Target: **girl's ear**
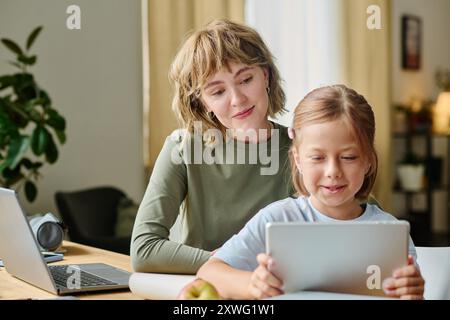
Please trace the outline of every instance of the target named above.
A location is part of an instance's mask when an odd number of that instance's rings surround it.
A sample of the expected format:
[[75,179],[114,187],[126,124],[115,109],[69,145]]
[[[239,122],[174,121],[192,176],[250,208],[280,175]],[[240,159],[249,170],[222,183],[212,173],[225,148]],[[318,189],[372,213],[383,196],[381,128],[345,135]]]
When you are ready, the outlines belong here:
[[298,147],[292,146],[292,152],[297,170],[300,172],[302,172],[300,158],[297,148]]
[[368,160],[366,164],[365,175],[366,175],[370,172],[371,168],[371,165],[369,161]]

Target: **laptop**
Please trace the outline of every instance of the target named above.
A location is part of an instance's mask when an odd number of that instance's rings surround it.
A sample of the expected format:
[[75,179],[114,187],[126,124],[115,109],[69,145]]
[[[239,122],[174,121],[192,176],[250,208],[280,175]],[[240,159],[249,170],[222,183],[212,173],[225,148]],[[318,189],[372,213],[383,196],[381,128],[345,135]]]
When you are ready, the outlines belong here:
[[309,222],[267,223],[266,228],[266,243],[267,253],[273,257],[275,265],[271,271],[283,280],[285,293],[293,293],[301,291],[322,291],[375,296],[383,296],[382,283],[385,278],[390,277],[395,269],[407,265],[409,233],[409,223],[405,221],[385,221],[381,222],[345,222],[331,223]]
[[92,291],[123,289],[128,289],[129,272],[101,263],[95,263],[72,265],[60,265],[48,266],[45,261],[26,217],[20,205],[15,190],[0,188],[0,257],[3,261],[6,271],[15,277],[35,286],[57,295],[71,294]]

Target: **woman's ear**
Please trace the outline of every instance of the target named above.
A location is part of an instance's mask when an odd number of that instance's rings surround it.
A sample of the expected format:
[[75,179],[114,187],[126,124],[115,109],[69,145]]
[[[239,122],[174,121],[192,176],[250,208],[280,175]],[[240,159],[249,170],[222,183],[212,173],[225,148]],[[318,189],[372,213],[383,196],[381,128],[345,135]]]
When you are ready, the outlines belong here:
[[207,104],[205,102],[203,98],[203,97],[200,96],[198,99],[198,100],[202,106],[206,109],[207,112],[211,112],[211,110]]
[[269,85],[270,72],[268,67],[263,67],[262,70],[264,75],[265,83],[266,88],[269,87],[270,83]]

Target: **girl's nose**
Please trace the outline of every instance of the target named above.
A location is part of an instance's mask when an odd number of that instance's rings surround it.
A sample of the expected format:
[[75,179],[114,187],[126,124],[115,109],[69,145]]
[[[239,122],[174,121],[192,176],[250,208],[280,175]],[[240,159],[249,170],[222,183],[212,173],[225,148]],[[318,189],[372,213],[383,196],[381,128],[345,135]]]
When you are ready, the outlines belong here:
[[338,161],[334,159],[330,159],[327,164],[326,171],[326,176],[332,179],[333,179],[341,177],[341,169]]

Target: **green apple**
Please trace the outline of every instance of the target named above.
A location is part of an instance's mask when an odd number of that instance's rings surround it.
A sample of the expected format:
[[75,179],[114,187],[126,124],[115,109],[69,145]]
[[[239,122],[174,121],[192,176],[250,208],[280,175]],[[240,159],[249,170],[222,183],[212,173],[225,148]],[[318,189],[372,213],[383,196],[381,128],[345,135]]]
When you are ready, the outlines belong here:
[[178,300],[220,300],[221,298],[214,286],[210,283],[202,279],[198,278],[193,281],[187,284],[180,292],[177,297]]

